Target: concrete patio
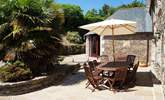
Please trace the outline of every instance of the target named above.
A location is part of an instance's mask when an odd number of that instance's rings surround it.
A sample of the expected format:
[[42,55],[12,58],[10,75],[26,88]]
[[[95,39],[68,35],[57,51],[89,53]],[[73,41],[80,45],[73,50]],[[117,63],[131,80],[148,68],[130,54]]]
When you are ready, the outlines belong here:
[[[64,80],[60,85],[53,85],[47,88],[45,88],[41,90],[25,94],[21,95],[4,96],[0,96],[0,100],[133,100],[164,100],[163,97],[162,89],[160,84],[155,84],[157,83],[153,82],[153,78],[151,73],[150,71],[150,67],[146,67],[142,68],[140,67],[138,70],[137,77],[136,86],[128,89],[126,92],[117,92],[115,93],[111,91],[107,90],[102,90],[100,91],[96,90],[95,92],[91,92],[91,90],[87,88],[85,88],[85,84],[87,80],[85,77],[84,71],[85,70],[81,69],[76,73],[72,75],[67,76]],[[89,59],[86,59],[83,55],[79,55],[77,56],[70,56],[70,58],[65,59],[65,63],[71,62],[73,61],[72,57],[73,59],[74,57],[74,62],[82,62]],[[83,56],[84,58],[83,60],[80,56]]]

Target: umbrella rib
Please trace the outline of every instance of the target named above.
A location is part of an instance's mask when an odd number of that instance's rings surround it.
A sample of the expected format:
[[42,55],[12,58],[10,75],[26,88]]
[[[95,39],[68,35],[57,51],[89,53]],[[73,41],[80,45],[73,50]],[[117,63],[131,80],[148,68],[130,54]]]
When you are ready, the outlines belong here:
[[125,25],[121,24],[119,25],[118,25],[114,28],[120,28],[122,26],[126,26],[124,25],[129,26],[135,28],[137,27],[127,24],[123,24]]
[[126,26],[122,25],[124,27],[128,30],[132,32],[136,32]]
[[109,28],[112,29],[112,27],[108,25]]
[[98,28],[102,26],[98,26],[98,27],[93,28],[95,29],[93,29],[89,31],[93,31]]
[[125,25],[135,28],[137,27],[127,24]]
[[104,27],[104,28],[100,33],[100,34],[104,32],[107,27],[108,26]]
[[[116,26],[112,26],[115,28],[119,28],[123,25],[117,25],[119,26],[114,27]],[[112,29],[112,28],[111,27],[111,29]]]

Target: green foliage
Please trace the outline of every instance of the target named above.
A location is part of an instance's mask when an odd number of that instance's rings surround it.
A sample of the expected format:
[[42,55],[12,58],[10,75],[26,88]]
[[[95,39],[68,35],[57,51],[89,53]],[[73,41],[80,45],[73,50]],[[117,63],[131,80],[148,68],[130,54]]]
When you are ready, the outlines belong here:
[[146,7],[144,6],[146,5],[141,2],[137,0],[135,0],[131,3],[126,5],[124,4],[116,8],[119,8],[117,9],[124,8],[128,8],[141,7]]
[[86,14],[85,13],[85,17],[86,21],[84,22],[89,22],[89,23],[101,21],[105,19],[114,13],[117,9],[114,7],[110,7],[109,5],[105,4],[104,4],[102,8],[97,11],[98,10],[94,9],[88,10]]
[[1,0],[0,11],[0,15],[2,19],[1,18],[1,22],[4,22],[9,20],[12,21],[14,17],[15,18],[17,15],[18,14],[22,14],[29,15],[38,16],[42,17],[39,15],[43,14],[44,16],[44,13],[47,13],[48,8],[52,0]]
[[[141,2],[137,0],[134,0],[132,3],[128,4],[124,4],[120,6],[115,7],[107,5],[108,4],[104,4],[101,9],[98,10],[98,11],[95,9],[88,10],[86,14],[85,13],[85,18],[89,20],[87,21],[94,22],[100,21],[101,18],[103,20],[110,16],[116,11],[119,9],[127,8],[140,7],[144,7],[145,5]],[[95,19],[97,20],[94,20]],[[91,21],[92,20],[94,21]]]
[[98,16],[98,13],[96,9],[90,9],[92,10],[88,10],[85,16],[88,17],[93,17]]
[[110,15],[110,9],[111,9],[109,5],[105,4],[104,4],[102,8],[102,9],[104,16]]
[[[103,18],[104,15],[102,11],[101,13],[102,10],[101,9],[99,13],[96,9],[92,9],[86,12],[88,13],[85,14],[85,18],[84,22],[85,24],[92,23],[104,20],[104,16]],[[102,14],[102,15],[101,16],[101,14]]]
[[[47,0],[36,0],[38,1],[30,0],[6,0],[8,1],[3,3],[3,5],[8,9],[7,13],[5,9],[1,9],[1,13],[5,14],[5,16],[3,20],[7,19],[5,23],[9,23],[11,25],[7,27],[11,30],[8,30],[7,32],[4,30],[5,31],[3,35],[2,33],[0,37],[3,37],[1,41],[5,42],[7,46],[17,46],[15,47],[21,46],[23,41],[31,40],[28,38],[29,33],[36,31],[37,27],[46,27],[46,24],[48,24],[51,19],[49,16],[48,12],[46,12],[50,9],[46,7],[49,5]],[[38,28],[38,30],[43,30],[43,28]],[[15,43],[12,42],[15,41]],[[44,29],[47,30],[46,28]],[[3,34],[3,29],[2,32]],[[8,17],[7,15],[8,13]]]
[[12,63],[9,63],[1,67],[0,68],[0,80],[4,82],[10,82],[23,81],[29,79],[33,78],[32,77],[32,72],[30,70],[23,62],[19,61],[16,61]]
[[67,31],[73,31],[77,30],[78,26],[82,25],[84,20],[84,17],[81,9],[80,6],[67,4],[62,4],[61,7],[63,9],[64,13],[64,20],[65,18],[64,25],[64,29]]
[[[10,57],[10,53],[8,56],[7,53],[8,52],[12,51],[14,55],[14,61],[16,60],[20,60],[24,62],[30,68],[34,75],[36,70],[37,69],[43,67],[43,68],[48,66],[55,55],[57,59],[58,58],[58,54],[57,47],[59,48],[61,46],[60,43],[60,35],[55,31],[59,24],[61,19],[58,18],[56,12],[52,7],[52,0],[3,0],[1,1],[0,10],[0,34],[0,44],[3,44],[3,50],[1,51],[5,51],[4,58],[6,57],[6,58]],[[44,64],[40,65],[39,64],[40,62],[44,62]],[[41,73],[40,70],[37,70],[37,73]],[[56,23],[57,27],[53,27]]]
[[64,31],[64,27],[63,27],[65,20],[64,12],[61,6],[61,5],[54,3],[52,4],[51,5],[51,9],[53,10],[52,14],[54,17],[51,22],[51,26],[53,29],[57,29],[54,31],[61,33],[66,33]]
[[[60,42],[60,33],[65,33],[69,31],[67,38],[70,42],[77,43],[82,43],[82,37],[85,32],[84,32],[77,27],[85,24],[92,23],[104,20],[111,15],[117,10],[121,8],[144,7],[144,4],[136,0],[135,0],[130,4],[126,5],[122,5],[118,7],[113,7],[105,4],[102,8],[98,11],[94,9],[88,11],[84,17],[83,12],[80,7],[76,5],[64,4],[59,4],[53,3],[53,0],[0,0],[0,42],[3,46],[0,49],[0,55],[2,59],[12,57],[13,61],[20,60],[24,62],[30,69],[34,74],[40,74],[47,70],[47,66],[50,66],[52,62],[58,62],[58,54],[61,46]],[[68,49],[68,54],[70,50],[71,51],[79,52],[80,47],[74,46],[73,49]],[[11,63],[10,68],[17,69],[14,64]],[[11,75],[15,76],[15,72]],[[21,68],[18,72],[23,70]],[[3,67],[8,69],[9,67]],[[7,75],[6,73],[2,75]],[[12,54],[12,56],[9,55]],[[22,73],[24,72],[19,72]]]
[[111,15],[117,11],[119,9],[115,7],[111,7],[110,10],[110,15]]
[[4,50],[0,50],[0,60],[3,59],[4,55],[5,55],[5,51]]
[[77,44],[73,45],[64,45],[62,50],[59,52],[63,55],[69,55],[80,54],[85,53],[85,45],[83,44]]
[[85,21],[83,21],[87,24],[96,22],[103,21],[104,18],[103,18],[99,16],[94,16],[96,17],[85,17]]
[[72,43],[78,43],[78,44],[82,43],[82,39],[78,32],[68,32],[66,38],[66,39]]

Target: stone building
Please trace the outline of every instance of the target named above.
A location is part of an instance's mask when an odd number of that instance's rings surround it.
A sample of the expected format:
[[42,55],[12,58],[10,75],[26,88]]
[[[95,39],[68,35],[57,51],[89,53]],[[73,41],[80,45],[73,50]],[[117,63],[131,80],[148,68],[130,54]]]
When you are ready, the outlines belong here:
[[165,0],[147,0],[147,7],[146,7],[152,18],[153,28],[154,36],[155,38],[152,43],[151,63],[152,67],[152,71],[156,77],[160,80],[164,89],[164,95],[165,93],[165,46],[164,48],[165,44]]
[[[111,16],[107,19],[119,19],[136,21],[137,23],[137,30],[136,34],[132,35],[120,36],[115,36],[115,47],[116,53],[120,55],[123,54],[127,55],[128,54],[133,54],[137,56],[138,60],[145,63],[150,65],[151,66],[151,70],[153,74],[161,83],[164,91],[164,96],[165,94],[165,0],[146,0],[146,8],[139,8],[123,9],[116,12]],[[112,37],[110,36],[99,36],[96,34],[90,32],[86,34],[86,54],[90,57],[96,57],[100,55],[105,55],[103,54],[110,55],[111,58],[112,56]]]
[[[137,60],[140,60],[141,63],[144,63],[148,65],[150,58],[149,60],[151,53],[150,49],[151,45],[150,40],[154,39],[153,38],[152,29],[152,22],[151,18],[149,14],[145,8],[128,8],[130,9],[125,9],[119,10],[113,14],[113,15],[108,18],[107,19],[107,20],[112,19],[116,19],[129,20],[137,22],[137,30],[135,34],[130,35],[118,36],[114,36],[115,42],[115,52],[116,58],[119,54],[120,57],[122,53],[123,56],[130,54],[136,55]],[[96,57],[100,55],[109,55],[111,61],[112,57],[112,37],[110,36],[98,36],[98,35],[91,32],[90,32],[85,35],[86,37],[86,54],[91,57]]]

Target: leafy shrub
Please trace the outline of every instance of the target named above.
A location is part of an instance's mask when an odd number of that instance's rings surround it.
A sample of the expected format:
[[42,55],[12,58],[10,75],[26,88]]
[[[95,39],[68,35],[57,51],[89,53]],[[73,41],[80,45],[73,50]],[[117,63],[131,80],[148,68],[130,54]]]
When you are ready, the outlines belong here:
[[83,42],[81,37],[78,32],[68,32],[66,38],[69,42],[74,43],[78,43],[79,44]]
[[21,81],[29,79],[33,78],[32,77],[32,72],[30,70],[23,62],[19,61],[15,61],[14,63],[8,63],[5,65],[1,67],[0,68],[0,80],[4,82],[14,82]]
[[69,55],[78,54],[85,53],[85,45],[83,44],[78,44],[74,45],[64,45],[62,50],[61,48],[60,54],[63,55]]
[[5,51],[4,50],[0,50],[0,60],[3,59],[4,55],[5,55]]

